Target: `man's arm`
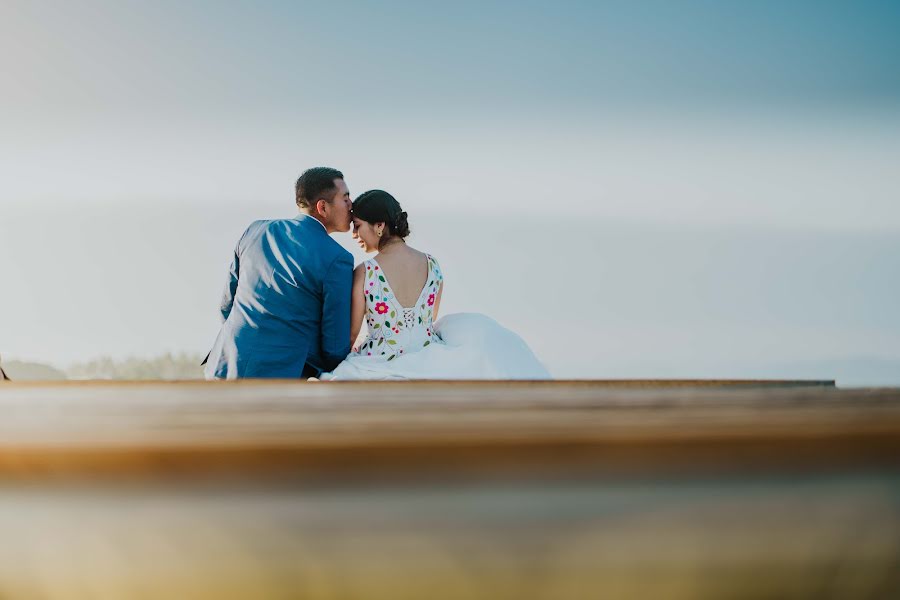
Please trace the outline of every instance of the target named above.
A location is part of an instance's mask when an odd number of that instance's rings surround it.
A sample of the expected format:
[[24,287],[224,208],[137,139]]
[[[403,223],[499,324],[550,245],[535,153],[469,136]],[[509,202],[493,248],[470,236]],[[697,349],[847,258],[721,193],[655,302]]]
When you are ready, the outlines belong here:
[[233,258],[229,271],[229,277],[225,287],[220,305],[220,310],[224,320],[227,320],[233,307],[234,299],[238,285],[240,264],[241,243],[255,223],[245,230],[235,247]]
[[239,255],[236,248],[229,272],[229,278],[224,290],[220,306],[220,310],[224,320],[227,320],[233,307],[234,297],[237,289],[239,272]]
[[349,354],[351,345],[350,334],[351,296],[353,263],[352,256],[346,252],[342,252],[329,267],[324,280],[321,342],[323,369],[332,371]]

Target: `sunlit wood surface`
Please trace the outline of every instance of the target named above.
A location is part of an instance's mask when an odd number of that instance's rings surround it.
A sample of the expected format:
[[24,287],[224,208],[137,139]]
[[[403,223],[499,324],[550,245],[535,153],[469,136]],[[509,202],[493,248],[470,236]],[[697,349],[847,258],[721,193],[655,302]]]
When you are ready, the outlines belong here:
[[0,384],[0,598],[773,598],[900,598],[900,389],[840,390],[824,382],[307,383],[303,382]]

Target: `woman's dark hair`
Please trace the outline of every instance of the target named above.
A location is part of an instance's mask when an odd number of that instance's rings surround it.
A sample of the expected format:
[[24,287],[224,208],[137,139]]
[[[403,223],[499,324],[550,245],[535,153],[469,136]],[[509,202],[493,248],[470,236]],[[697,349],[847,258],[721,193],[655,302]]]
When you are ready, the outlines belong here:
[[376,223],[381,222],[385,223],[390,235],[405,238],[410,234],[407,213],[403,211],[398,201],[390,194],[382,190],[370,190],[360,195],[353,203],[353,215],[369,223]]
[[[338,170],[327,167],[314,167],[303,172],[295,184],[296,202],[299,207],[307,209],[315,205],[319,199],[324,199],[330,202],[334,197],[334,191],[336,191],[334,179],[344,179],[343,174]],[[330,198],[326,197],[330,191]]]

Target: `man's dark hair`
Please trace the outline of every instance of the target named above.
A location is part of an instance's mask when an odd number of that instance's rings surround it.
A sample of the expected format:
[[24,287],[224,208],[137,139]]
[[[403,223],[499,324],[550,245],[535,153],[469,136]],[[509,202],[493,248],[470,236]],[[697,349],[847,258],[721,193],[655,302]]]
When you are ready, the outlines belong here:
[[343,173],[335,169],[326,167],[314,167],[303,172],[295,184],[296,202],[299,207],[308,209],[315,205],[320,198],[330,202],[333,198],[336,190],[334,179],[344,179]]

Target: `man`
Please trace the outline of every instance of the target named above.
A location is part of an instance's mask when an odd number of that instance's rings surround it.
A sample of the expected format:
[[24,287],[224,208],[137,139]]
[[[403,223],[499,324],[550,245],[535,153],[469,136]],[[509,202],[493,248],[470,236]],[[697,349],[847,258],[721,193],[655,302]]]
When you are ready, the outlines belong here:
[[205,364],[206,379],[267,378],[297,378],[315,376],[334,369],[350,352],[350,307],[353,263],[352,256],[330,237],[330,233],[350,231],[352,203],[342,172],[330,168],[318,167],[305,171],[296,182],[296,202],[301,213],[293,219],[257,221],[250,225],[237,244],[221,306],[224,323]]

